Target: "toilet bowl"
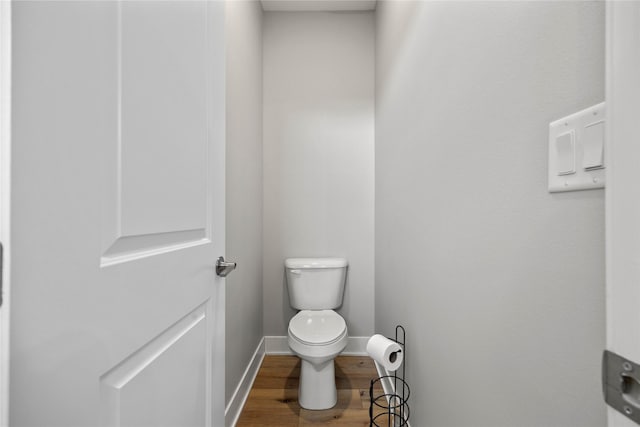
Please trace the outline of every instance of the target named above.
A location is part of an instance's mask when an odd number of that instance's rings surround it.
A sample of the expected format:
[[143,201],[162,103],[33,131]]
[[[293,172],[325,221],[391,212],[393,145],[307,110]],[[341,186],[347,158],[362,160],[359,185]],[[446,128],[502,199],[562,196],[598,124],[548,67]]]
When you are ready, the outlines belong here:
[[335,378],[334,358],[346,348],[348,338],[347,327],[343,318],[333,310],[302,310],[291,319],[288,330],[288,343],[290,348],[301,360],[301,367],[298,399],[300,406],[306,409],[319,410],[331,408],[337,403],[337,392]]

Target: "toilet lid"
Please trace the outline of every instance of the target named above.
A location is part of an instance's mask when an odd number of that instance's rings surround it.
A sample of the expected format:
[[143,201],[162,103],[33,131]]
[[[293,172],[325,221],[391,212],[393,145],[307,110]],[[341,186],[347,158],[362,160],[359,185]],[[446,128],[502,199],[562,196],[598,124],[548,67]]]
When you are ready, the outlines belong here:
[[345,333],[346,325],[344,319],[333,310],[303,310],[294,316],[289,323],[289,331],[299,340],[311,345],[327,344],[337,340]]

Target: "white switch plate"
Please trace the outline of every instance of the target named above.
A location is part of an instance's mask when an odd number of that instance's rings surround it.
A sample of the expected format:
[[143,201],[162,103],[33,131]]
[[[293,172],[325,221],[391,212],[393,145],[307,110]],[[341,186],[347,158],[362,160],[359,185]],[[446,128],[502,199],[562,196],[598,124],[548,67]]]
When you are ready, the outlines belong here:
[[[598,147],[598,141],[594,139],[594,129],[599,130],[595,134],[604,136],[604,131],[605,117],[605,103],[601,103],[553,122],[549,126],[549,155],[548,188],[550,192],[557,192],[585,190],[605,187],[605,173],[604,169],[606,159],[603,159],[602,168],[593,167],[594,163],[598,163]],[[573,162],[575,168],[573,173],[567,173],[567,158],[559,159],[558,153],[567,157],[566,134],[571,134],[574,142]],[[558,150],[558,141],[562,147]],[[604,140],[601,145],[604,147]]]

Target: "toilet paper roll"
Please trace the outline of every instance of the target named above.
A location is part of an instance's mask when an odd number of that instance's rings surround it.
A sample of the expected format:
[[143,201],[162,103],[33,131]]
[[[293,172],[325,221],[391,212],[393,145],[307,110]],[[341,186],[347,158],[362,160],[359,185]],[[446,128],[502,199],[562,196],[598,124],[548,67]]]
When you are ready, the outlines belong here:
[[395,371],[401,366],[403,359],[403,353],[400,345],[394,341],[387,338],[380,334],[376,334],[371,337],[367,343],[366,349],[369,356],[384,367],[388,371]]

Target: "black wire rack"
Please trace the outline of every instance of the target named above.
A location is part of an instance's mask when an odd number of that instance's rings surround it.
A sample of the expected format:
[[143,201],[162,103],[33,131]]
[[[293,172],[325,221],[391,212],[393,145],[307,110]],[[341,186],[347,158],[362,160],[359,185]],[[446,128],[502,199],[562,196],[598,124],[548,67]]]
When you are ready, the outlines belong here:
[[[385,375],[372,380],[369,390],[370,402],[369,411],[370,427],[399,427],[408,426],[408,421],[410,412],[408,402],[410,391],[409,386],[405,379],[406,351],[406,333],[404,327],[397,325],[395,331],[395,338],[389,338],[399,344],[404,357],[401,369],[401,376],[397,376],[400,369],[394,371],[393,375]],[[393,382],[393,390],[378,395],[374,395],[374,389],[384,390],[383,384]]]

